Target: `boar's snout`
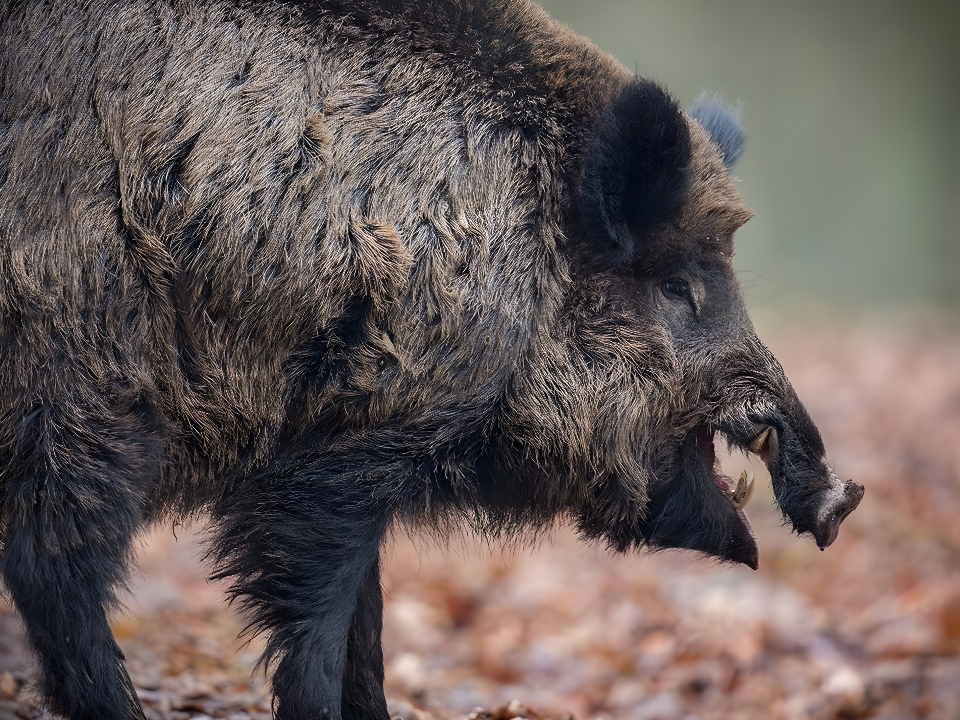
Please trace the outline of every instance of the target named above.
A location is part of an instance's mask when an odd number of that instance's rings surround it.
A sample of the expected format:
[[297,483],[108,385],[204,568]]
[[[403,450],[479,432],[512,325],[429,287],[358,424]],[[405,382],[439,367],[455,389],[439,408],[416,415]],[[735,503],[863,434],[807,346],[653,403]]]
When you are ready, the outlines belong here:
[[779,414],[748,444],[748,449],[758,455],[768,467],[777,501],[785,515],[791,522],[797,533],[811,533],[821,550],[832,544],[836,540],[841,522],[858,506],[864,494],[864,486],[851,480],[843,482],[825,462],[823,444],[818,431],[800,402],[793,395],[788,414]]
[[828,468],[831,478],[831,489],[822,494],[822,502],[816,522],[810,530],[821,550],[833,543],[838,534],[840,524],[858,505],[864,494],[864,485],[851,481],[841,482],[832,469]]

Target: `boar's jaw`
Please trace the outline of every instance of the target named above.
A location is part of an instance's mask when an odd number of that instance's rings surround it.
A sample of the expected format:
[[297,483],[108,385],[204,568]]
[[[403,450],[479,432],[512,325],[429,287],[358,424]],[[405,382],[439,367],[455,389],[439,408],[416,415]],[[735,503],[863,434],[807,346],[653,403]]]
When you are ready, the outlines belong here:
[[[681,548],[694,550],[715,556],[722,560],[744,564],[754,569],[758,568],[759,552],[754,533],[742,508],[743,498],[731,487],[732,483],[719,474],[713,444],[713,433],[707,425],[701,425],[684,440],[681,452],[682,464],[680,470],[673,478],[652,494],[648,516],[642,529],[647,544],[654,549]],[[740,484],[738,488],[742,494],[746,490]]]

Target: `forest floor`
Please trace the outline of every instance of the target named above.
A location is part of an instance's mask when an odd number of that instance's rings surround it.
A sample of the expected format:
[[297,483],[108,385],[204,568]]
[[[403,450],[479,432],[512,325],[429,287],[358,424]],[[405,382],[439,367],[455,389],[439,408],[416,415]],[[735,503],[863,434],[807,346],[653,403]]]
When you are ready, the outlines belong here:
[[[820,428],[836,471],[867,486],[862,506],[844,522],[838,541],[824,553],[782,526],[763,466],[740,455],[723,459],[724,473],[756,472],[758,489],[747,507],[761,550],[761,570],[724,566],[683,552],[622,556],[581,542],[564,527],[531,547],[492,548],[468,539],[440,546],[430,540],[396,536],[384,552],[386,688],[392,714],[405,720],[560,718],[627,720],[775,720],[847,718],[960,719],[960,333],[939,323],[837,325],[810,321],[761,330]],[[150,720],[270,718],[270,695],[262,673],[254,672],[259,644],[236,639],[244,624],[227,609],[221,588],[205,580],[196,533],[166,528],[150,536],[139,554],[142,572],[114,629]],[[0,600],[0,720],[44,717],[29,689],[30,670],[19,620]]]

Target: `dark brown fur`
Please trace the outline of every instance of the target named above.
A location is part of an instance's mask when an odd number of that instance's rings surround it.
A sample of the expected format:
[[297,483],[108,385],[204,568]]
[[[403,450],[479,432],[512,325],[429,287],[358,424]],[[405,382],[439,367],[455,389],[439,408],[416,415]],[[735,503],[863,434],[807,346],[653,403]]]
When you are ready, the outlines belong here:
[[132,539],[153,521],[204,513],[214,520],[209,556],[267,641],[278,719],[384,717],[378,552],[385,530],[396,521],[445,529],[464,521],[493,536],[565,518],[614,547],[687,547],[756,566],[756,547],[747,523],[725,495],[705,443],[718,429],[741,448],[772,427],[766,453],[778,499],[797,529],[827,545],[863,490],[841,484],[823,462],[823,444],[776,362],[752,333],[730,262],[733,231],[749,218],[726,165],[739,151],[720,146],[658,86],[638,78],[523,0],[447,0],[434,3],[99,0],[83,3],[3,2],[0,7],[0,508],[3,577],[41,660],[42,689],[54,710],[76,719],[143,717],[105,618],[126,575]]

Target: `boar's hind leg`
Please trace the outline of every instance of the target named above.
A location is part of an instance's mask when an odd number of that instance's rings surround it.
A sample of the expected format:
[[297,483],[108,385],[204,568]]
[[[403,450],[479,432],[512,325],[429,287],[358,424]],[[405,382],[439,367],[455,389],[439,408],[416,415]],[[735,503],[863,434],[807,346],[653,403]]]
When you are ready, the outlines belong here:
[[[124,581],[131,556],[131,541],[142,518],[142,498],[134,488],[126,462],[136,455],[131,446],[123,447],[125,459],[96,441],[93,432],[81,438],[46,427],[31,435],[36,446],[14,458],[5,481],[4,516],[6,526],[0,567],[5,585],[24,622],[28,637],[39,659],[41,692],[51,709],[74,720],[127,720],[145,718],[108,624],[106,612],[116,604],[115,588]],[[53,411],[47,408],[37,411],[20,426],[35,422],[49,425]]]
[[380,648],[381,604],[378,565],[379,547],[389,516],[371,500],[369,494],[341,476],[333,480],[320,475],[297,473],[294,477],[250,479],[220,500],[211,513],[217,529],[210,553],[216,564],[215,578],[232,578],[229,593],[249,612],[254,628],[269,635],[263,662],[274,669],[272,681],[276,720],[336,720],[361,717],[376,720],[388,720],[382,687],[382,656]]

